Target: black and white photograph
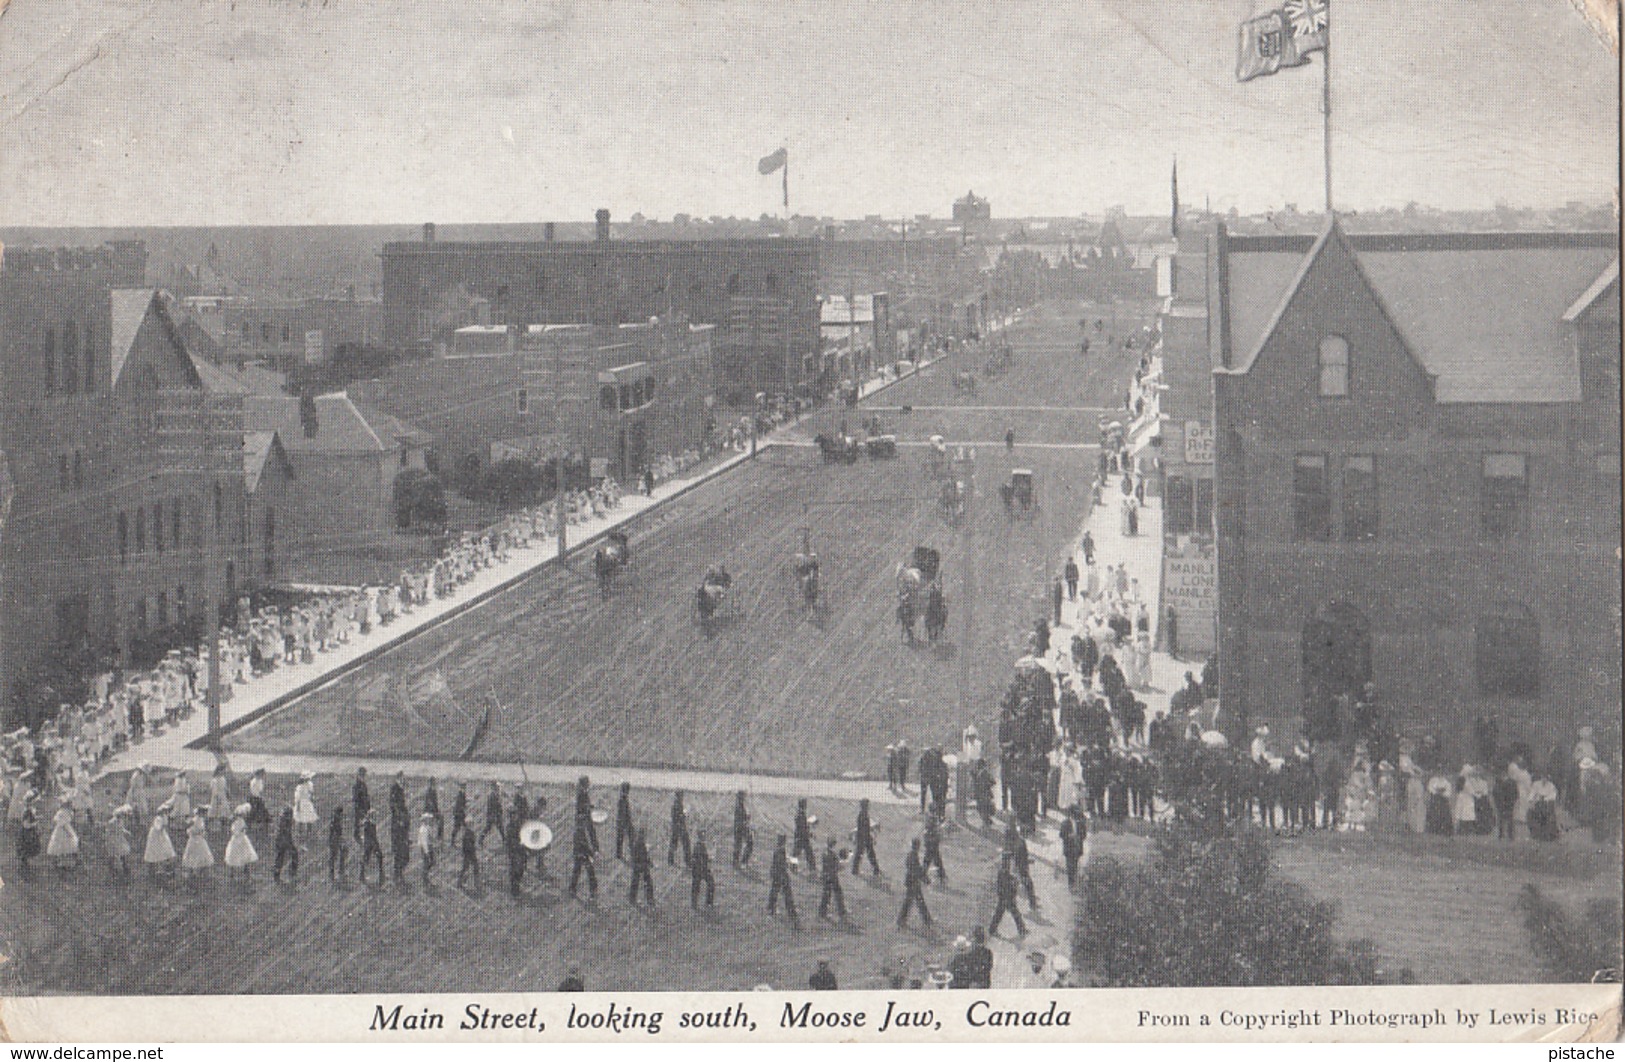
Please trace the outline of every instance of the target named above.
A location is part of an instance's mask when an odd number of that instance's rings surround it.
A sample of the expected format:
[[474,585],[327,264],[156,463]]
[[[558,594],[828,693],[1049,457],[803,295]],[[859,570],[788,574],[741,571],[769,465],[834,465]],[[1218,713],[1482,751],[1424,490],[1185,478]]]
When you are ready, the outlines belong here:
[[787,1040],[1615,1039],[1622,1019],[1620,17],[1614,0],[543,0],[533,3],[324,0],[10,0],[0,7],[0,991],[6,1039],[254,1040],[187,1014],[261,1014],[279,1039]]

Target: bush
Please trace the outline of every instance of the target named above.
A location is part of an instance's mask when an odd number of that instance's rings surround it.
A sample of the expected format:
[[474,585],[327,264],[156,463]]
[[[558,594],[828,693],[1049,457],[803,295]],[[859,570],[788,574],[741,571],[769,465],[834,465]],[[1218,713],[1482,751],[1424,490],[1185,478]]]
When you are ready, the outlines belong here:
[[1526,884],[1515,904],[1522,914],[1532,952],[1558,983],[1586,983],[1598,980],[1617,982],[1625,965],[1622,955],[1622,921],[1620,901],[1616,898],[1596,898],[1586,905],[1580,918],[1574,918],[1556,902],[1548,898],[1533,884]]
[[537,500],[542,481],[542,469],[528,461],[516,458],[507,458],[491,466],[480,479],[479,495],[482,500],[490,501],[502,506],[533,504]]
[[1211,836],[1180,825],[1158,833],[1152,853],[1140,867],[1125,866],[1107,857],[1089,865],[1074,940],[1075,963],[1093,970],[1101,983],[1113,987],[1336,985],[1378,983],[1377,951],[1369,940],[1340,945],[1332,935],[1336,905],[1312,900],[1297,885],[1274,879],[1267,846],[1255,833]]
[[429,472],[419,469],[406,469],[397,474],[393,483],[393,503],[398,526],[403,529],[419,526],[437,527],[444,524],[447,514],[443,488],[438,478]]

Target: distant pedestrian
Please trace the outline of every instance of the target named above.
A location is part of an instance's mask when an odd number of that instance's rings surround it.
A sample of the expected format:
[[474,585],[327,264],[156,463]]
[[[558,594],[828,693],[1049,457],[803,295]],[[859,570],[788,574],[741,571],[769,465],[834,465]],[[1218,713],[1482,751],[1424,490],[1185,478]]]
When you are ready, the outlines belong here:
[[1025,924],[1017,906],[1017,896],[1018,884],[1010,856],[1006,853],[1001,859],[996,882],[997,901],[995,910],[987,932],[991,936],[996,935],[1006,913],[1009,913],[1015,922],[1018,935],[1026,936]]
[[421,882],[424,887],[428,887],[436,860],[437,828],[436,816],[426,812],[421,815],[417,834],[416,849],[420,864]]
[[692,860],[692,842],[687,823],[684,793],[678,789],[674,794],[670,812],[668,847],[666,857],[668,865],[675,865],[677,849],[681,847],[685,866]]
[[709,853],[704,832],[700,831],[696,836],[688,862],[691,880],[691,907],[697,907],[702,888],[705,894],[706,907],[714,906],[715,894],[715,883],[712,873]]
[[435,832],[435,838],[437,842],[444,839],[444,820],[440,806],[438,789],[435,778],[431,777],[427,779],[423,800],[423,812],[430,816]]
[[1015,443],[1015,434],[1013,428],[1006,431],[1005,436],[1005,443],[1007,451],[1013,451]]
[[479,840],[482,845],[493,830],[497,833],[499,842],[504,839],[503,804],[500,783],[493,782],[488,793],[485,806],[485,817],[484,824]]
[[634,834],[634,824],[631,810],[630,799],[631,784],[624,781],[620,783],[616,814],[615,833],[615,858],[619,860],[623,859],[623,845],[629,848]]
[[581,877],[585,872],[589,893],[589,900],[595,901],[598,887],[595,865],[598,847],[589,812],[578,811],[575,817],[572,845],[572,867],[569,890],[573,898],[577,895],[577,888]]
[[735,867],[742,867],[748,865],[754,851],[754,837],[750,822],[750,815],[746,801],[746,791],[738,790],[735,796],[732,836],[732,862]]
[[327,840],[329,872],[330,883],[345,880],[349,843],[349,836],[345,828],[343,804],[338,804],[333,809],[330,817]]
[[1060,627],[1062,620],[1062,609],[1064,597],[1063,578],[1056,578],[1053,583],[1051,590],[1052,611],[1051,626]]
[[465,886],[469,876],[472,875],[475,889],[482,890],[477,840],[472,830],[464,827],[460,834],[460,846],[461,861],[457,881],[459,887]]
[[454,844],[458,842],[460,834],[468,830],[467,818],[469,801],[466,780],[458,780],[457,789],[453,799],[452,817],[452,829],[450,839]]
[[832,838],[827,841],[820,872],[821,890],[819,909],[819,918],[827,918],[832,901],[836,910],[838,918],[844,921],[847,916],[840,880],[841,874],[841,860],[836,848],[836,841]]
[[874,844],[874,830],[871,818],[869,798],[861,798],[859,806],[854,834],[854,848],[851,858],[853,876],[860,874],[861,861],[866,854],[875,876],[880,877],[880,870]]
[[294,837],[294,812],[292,807],[285,807],[280,814],[273,844],[274,855],[273,866],[273,880],[278,882],[282,881],[282,872],[285,865],[290,868],[290,881],[297,884],[299,859],[298,850]]
[[358,868],[358,881],[364,884],[366,871],[369,864],[377,866],[377,885],[382,886],[385,880],[384,858],[375,817],[370,809],[362,816],[360,832],[361,853]]
[[837,979],[830,968],[829,961],[821,959],[817,961],[817,966],[814,972],[809,978],[809,989],[823,991],[834,991],[838,989]]
[[1095,542],[1091,532],[1086,530],[1083,535],[1081,542],[1081,547],[1084,557],[1086,566],[1093,566],[1095,562]]
[[1067,601],[1076,601],[1081,574],[1075,559],[1069,556],[1064,567],[1063,574],[1067,589]]
[[932,922],[925,898],[923,888],[927,875],[921,856],[921,843],[919,839],[913,839],[906,861],[904,877],[905,899],[896,923],[899,928],[904,928],[912,909],[918,908],[925,928],[930,929]]
[[799,929],[799,921],[794,902],[788,855],[786,846],[787,838],[782,832],[778,836],[770,867],[770,891],[767,910],[770,915],[775,913],[778,902],[782,896],[787,914],[794,928]]
[[937,816],[932,815],[927,820],[923,838],[923,869],[928,873],[934,867],[937,874],[937,882],[940,886],[945,883],[946,876],[941,851],[942,822]]
[[817,873],[817,856],[812,846],[811,831],[806,798],[799,798],[797,804],[794,821],[794,837],[791,854],[792,858],[804,859],[809,875]]
[[639,886],[643,886],[645,896],[649,905],[654,906],[654,894],[651,869],[651,860],[644,829],[639,829],[634,833],[630,851],[632,874],[629,898],[629,903],[634,906],[638,905]]

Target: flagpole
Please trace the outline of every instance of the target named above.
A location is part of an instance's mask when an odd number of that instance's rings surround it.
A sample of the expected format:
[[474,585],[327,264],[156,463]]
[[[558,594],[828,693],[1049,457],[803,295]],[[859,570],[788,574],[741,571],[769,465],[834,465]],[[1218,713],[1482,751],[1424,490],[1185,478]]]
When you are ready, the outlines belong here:
[[1329,217],[1333,212],[1331,126],[1330,50],[1330,42],[1332,35],[1330,29],[1330,0],[1326,0],[1327,25],[1326,30],[1326,43],[1322,50],[1323,82],[1322,107],[1323,111],[1323,160],[1325,191],[1325,210]]
[[782,177],[783,203],[786,221],[788,221],[790,216],[789,212],[788,189],[788,153],[786,148]]

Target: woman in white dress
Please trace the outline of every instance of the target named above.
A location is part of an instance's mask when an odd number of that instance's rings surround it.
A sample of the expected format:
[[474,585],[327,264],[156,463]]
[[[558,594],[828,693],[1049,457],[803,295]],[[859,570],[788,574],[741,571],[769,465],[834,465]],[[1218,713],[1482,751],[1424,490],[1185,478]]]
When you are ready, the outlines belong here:
[[7,821],[14,829],[21,821],[28,801],[29,795],[33,790],[26,772],[17,777],[12,783],[7,812]]
[[70,864],[77,865],[79,850],[79,838],[73,824],[73,811],[65,799],[58,807],[53,817],[53,828],[46,850],[46,855],[51,862],[61,870]]
[[133,822],[142,823],[151,817],[152,810],[149,786],[150,765],[143,765],[132,771],[127,790],[125,803],[132,808]]
[[177,856],[168,832],[168,814],[169,808],[167,804],[161,806],[153,817],[148,829],[143,861],[151,868],[154,875],[166,868]]
[[215,859],[208,842],[206,816],[201,808],[194,815],[187,828],[188,839],[181,858],[181,867],[183,875],[189,879],[194,873],[206,871],[214,865]]
[[1151,638],[1148,631],[1141,630],[1136,636],[1134,650],[1134,655],[1138,680],[1137,689],[1151,689],[1153,685],[1151,670],[1152,657]]
[[174,819],[180,821],[189,821],[192,810],[192,804],[189,778],[183,771],[178,773],[175,778],[170,799],[170,812]]
[[228,869],[228,881],[232,878],[237,870],[242,870],[244,879],[248,879],[250,866],[258,860],[258,855],[247,833],[247,816],[251,810],[248,804],[237,806],[230,828],[230,837],[224,853],[224,861]]
[[132,810],[128,805],[123,805],[114,811],[104,827],[103,845],[114,878],[128,878],[130,873],[130,859],[132,852],[132,843],[127,823]]
[[1528,815],[1531,789],[1533,782],[1532,776],[1524,764],[1522,756],[1517,756],[1510,761],[1507,768],[1507,773],[1517,786],[1518,796],[1513,811],[1514,828],[1513,837],[1520,839],[1528,836]]
[[301,849],[306,847],[311,833],[319,821],[319,816],[313,798],[313,775],[307,772],[302,774],[293,796],[294,821]]
[[210,780],[210,796],[207,813],[210,826],[219,823],[223,828],[232,816],[232,806],[229,800],[229,775],[227,765],[223,762],[216,765]]
[[1408,741],[1401,742],[1397,768],[1404,787],[1404,819],[1411,832],[1419,834],[1424,832],[1426,827],[1427,805],[1426,787],[1422,771],[1414,760],[1412,743]]

